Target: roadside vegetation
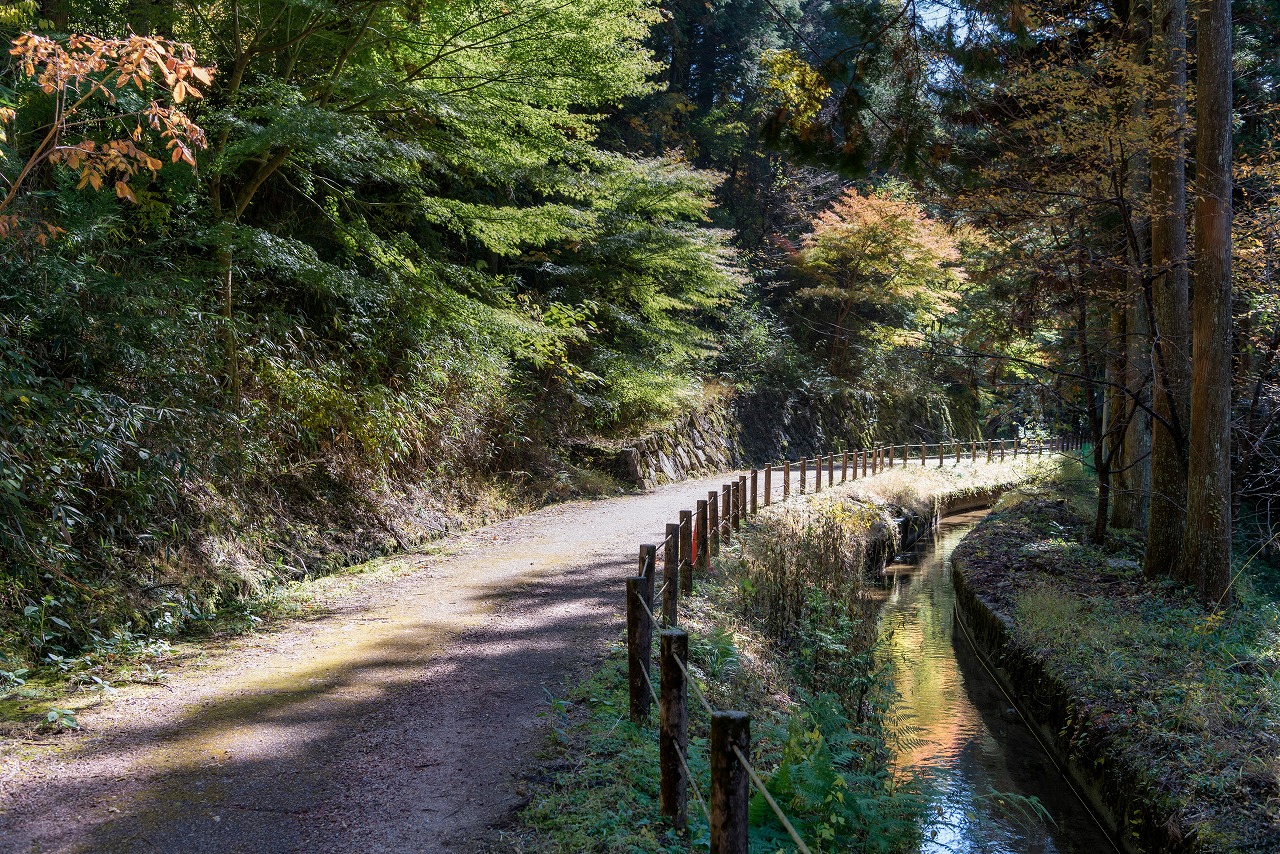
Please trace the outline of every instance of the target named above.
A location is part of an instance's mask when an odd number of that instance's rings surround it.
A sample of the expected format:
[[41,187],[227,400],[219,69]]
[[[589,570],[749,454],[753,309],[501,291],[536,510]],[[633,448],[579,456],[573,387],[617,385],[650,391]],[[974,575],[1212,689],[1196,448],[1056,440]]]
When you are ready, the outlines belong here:
[[[930,781],[891,767],[895,746],[911,733],[889,713],[895,697],[891,662],[881,652],[874,584],[875,554],[891,556],[899,545],[895,518],[908,511],[931,519],[938,503],[1007,488],[1048,464],[1023,459],[1017,463],[904,468],[762,509],[713,563],[712,573],[696,580],[695,595],[681,600],[680,626],[690,633],[690,672],[714,708],[748,710],[753,716],[753,760],[772,794],[814,851],[907,852],[919,846]],[[549,696],[546,714],[549,736],[545,758],[526,778],[524,826],[504,842],[529,852],[588,851],[686,851],[707,845],[707,823],[691,793],[689,839],[684,839],[663,823],[658,808],[658,737],[653,726],[635,727],[628,718],[625,645],[611,645],[598,669],[560,696]],[[752,803],[752,844],[772,852],[795,848],[758,793]],[[690,766],[705,797],[709,781],[705,758],[709,720],[698,702],[690,701]]]
[[1263,0],[1121,3],[967,0],[929,10],[904,0],[477,0],[427,4],[402,0],[0,0],[0,392],[0,688],[0,697],[71,670],[101,679],[95,663],[230,625],[251,626],[279,589],[542,503],[626,488],[620,450],[633,438],[719,400],[734,411],[749,462],[861,445],[1073,434],[1092,438],[1093,543],[1128,530],[1149,585],[1197,600],[1224,621],[1254,593],[1236,585],[1233,554],[1280,541],[1280,145],[1280,19]]
[[1280,772],[1275,747],[1280,738],[1280,606],[1275,584],[1280,568],[1261,559],[1257,550],[1241,554],[1235,565],[1238,606],[1228,611],[1189,604],[1186,589],[1172,581],[1153,584],[1143,579],[1140,539],[1123,529],[1099,544],[1090,538],[1096,492],[1087,471],[1077,464],[1065,467],[1058,476],[1015,490],[958,547],[954,557],[970,588],[1006,621],[1015,647],[1043,663],[1051,677],[1066,687],[1081,725],[1078,748],[1089,764],[1100,756],[1126,770],[1144,797],[1169,816],[1169,832],[1204,851],[1262,852],[1276,850]]

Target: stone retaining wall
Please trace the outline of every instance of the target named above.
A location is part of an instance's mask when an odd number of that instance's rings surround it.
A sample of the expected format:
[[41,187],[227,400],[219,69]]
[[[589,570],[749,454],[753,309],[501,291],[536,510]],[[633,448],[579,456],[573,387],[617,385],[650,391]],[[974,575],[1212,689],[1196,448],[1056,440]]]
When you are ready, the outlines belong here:
[[651,489],[662,483],[678,482],[695,476],[737,468],[745,464],[741,446],[739,422],[728,406],[718,404],[682,417],[673,425],[632,441],[620,451],[621,467],[635,484]]

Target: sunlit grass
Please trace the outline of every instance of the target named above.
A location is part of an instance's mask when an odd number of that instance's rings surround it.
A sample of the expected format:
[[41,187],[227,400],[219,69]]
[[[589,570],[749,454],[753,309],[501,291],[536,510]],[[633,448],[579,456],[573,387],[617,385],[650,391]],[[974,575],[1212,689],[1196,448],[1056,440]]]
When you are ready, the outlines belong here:
[[1171,812],[1182,833],[1194,831],[1209,850],[1273,851],[1280,840],[1275,823],[1280,816],[1280,763],[1275,748],[1280,741],[1280,614],[1275,601],[1256,592],[1243,575],[1236,608],[1209,613],[1195,603],[1193,592],[1166,581],[1146,582],[1140,567],[1140,543],[1124,532],[1102,547],[1085,542],[1092,509],[1080,500],[1081,473],[1065,470],[1066,483],[1038,485],[1013,496],[958,549],[956,557],[979,594],[1010,618],[1013,641],[1043,661],[1051,674],[1067,686],[1088,725],[1108,735],[1114,760],[1135,771],[1152,800]]

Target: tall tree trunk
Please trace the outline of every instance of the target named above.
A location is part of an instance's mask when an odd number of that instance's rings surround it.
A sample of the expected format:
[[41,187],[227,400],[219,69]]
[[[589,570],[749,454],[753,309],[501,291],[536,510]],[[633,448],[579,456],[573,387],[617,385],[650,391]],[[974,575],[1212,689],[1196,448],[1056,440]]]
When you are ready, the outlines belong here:
[[1152,427],[1151,490],[1144,572],[1150,577],[1175,573],[1185,526],[1186,467],[1185,456],[1185,427],[1188,417],[1189,346],[1187,243],[1185,211],[1186,28],[1185,0],[1154,0],[1156,87],[1151,158],[1152,210],[1152,297],[1151,304],[1153,380],[1152,407],[1156,416]]
[[[1150,479],[1151,419],[1145,408],[1150,405],[1151,336],[1146,310],[1151,256],[1149,207],[1150,191],[1150,159],[1147,151],[1140,148],[1128,160],[1126,188],[1128,193],[1129,239],[1124,328],[1125,371],[1123,392],[1128,410],[1120,456],[1116,461],[1116,491],[1112,498],[1111,526],[1117,528],[1145,529],[1148,518]],[[1132,45],[1132,62],[1136,69],[1150,64],[1151,38],[1151,8],[1145,0],[1130,4],[1129,29]],[[1140,126],[1150,107],[1142,86],[1135,86],[1130,103],[1130,116],[1135,127]]]
[[[1087,297],[1082,293],[1078,298],[1076,332],[1076,340],[1081,375],[1083,379],[1086,417],[1092,442],[1092,455],[1098,493],[1092,538],[1095,543],[1103,543],[1106,537],[1111,491],[1111,462],[1114,458],[1113,449],[1107,449],[1111,441],[1106,432],[1107,419],[1100,404],[1100,397],[1106,401],[1105,391],[1101,396],[1094,379],[1095,371],[1088,341],[1088,308]],[[1104,370],[1104,377],[1110,372]]]
[[1196,295],[1194,304],[1192,397],[1190,414],[1187,522],[1181,560],[1189,579],[1195,583],[1203,603],[1213,606],[1229,598],[1231,583],[1231,542],[1230,413],[1232,380],[1231,341],[1232,101],[1231,0],[1203,0],[1197,30],[1197,126],[1195,223],[1196,243]]
[[[1123,449],[1127,436],[1126,421],[1131,409],[1131,402],[1127,394],[1129,370],[1127,364],[1127,313],[1123,304],[1111,306],[1109,321],[1109,333],[1104,353],[1106,359],[1105,404],[1103,412],[1103,428],[1105,452],[1108,459],[1118,461],[1123,460]],[[1112,526],[1127,528],[1133,526],[1126,500],[1128,493],[1127,475],[1122,466],[1119,471],[1111,471],[1108,484],[1111,497],[1110,522]]]
[[[1127,382],[1132,414],[1127,427],[1122,459],[1120,463],[1124,471],[1125,502],[1129,505],[1124,512],[1130,521],[1128,527],[1145,530],[1148,522],[1151,475],[1150,459],[1152,440],[1152,421],[1147,409],[1151,402],[1151,344],[1150,327],[1147,314],[1146,283],[1140,275],[1127,308]],[[1144,254],[1143,263],[1150,259]],[[1123,527],[1116,521],[1115,527]]]

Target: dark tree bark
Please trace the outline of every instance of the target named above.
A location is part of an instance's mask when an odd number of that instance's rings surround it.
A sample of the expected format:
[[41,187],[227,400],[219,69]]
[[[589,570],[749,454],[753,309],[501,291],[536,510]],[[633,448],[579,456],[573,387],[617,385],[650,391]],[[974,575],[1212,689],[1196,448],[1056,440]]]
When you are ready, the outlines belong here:
[[[1150,406],[1151,345],[1150,326],[1147,316],[1147,295],[1151,257],[1150,220],[1145,208],[1150,196],[1150,159],[1147,152],[1140,150],[1131,156],[1127,165],[1129,259],[1124,310],[1124,375],[1122,381],[1129,414],[1121,443],[1121,455],[1117,461],[1116,490],[1112,498],[1111,525],[1116,528],[1145,529],[1147,524],[1150,487],[1151,418],[1145,409]],[[1132,55],[1135,66],[1149,64],[1151,49],[1151,21],[1149,4],[1140,0],[1129,6]],[[1141,88],[1137,88],[1130,104],[1131,116],[1136,126],[1148,113],[1150,105],[1143,95]]]
[[1186,530],[1180,561],[1188,580],[1194,582],[1203,602],[1211,607],[1225,602],[1231,594],[1231,511],[1230,414],[1232,378],[1231,340],[1232,99],[1231,0],[1204,0],[1198,21],[1197,42],[1197,124],[1195,224],[1196,242],[1196,294],[1193,309],[1193,366],[1189,437],[1189,462]]
[[[1128,395],[1127,334],[1127,314],[1123,303],[1116,303],[1109,312],[1109,330],[1104,351],[1106,361],[1105,382],[1104,386],[1106,399],[1103,418],[1103,429],[1105,452],[1108,458],[1119,461],[1123,459],[1126,437],[1126,422],[1132,403]],[[1132,519],[1126,499],[1128,495],[1126,473],[1122,468],[1118,471],[1111,472],[1108,485],[1111,493],[1110,524],[1117,527],[1132,527]]]
[[1152,439],[1151,419],[1147,409],[1150,405],[1151,359],[1150,329],[1147,314],[1145,281],[1138,281],[1127,310],[1126,342],[1128,354],[1126,366],[1126,379],[1132,414],[1127,426],[1121,464],[1123,472],[1123,497],[1117,495],[1116,502],[1118,507],[1123,503],[1124,525],[1113,517],[1113,526],[1145,529],[1148,523],[1151,478],[1150,459]]
[[1153,381],[1152,410],[1151,490],[1144,569],[1148,577],[1175,574],[1185,525],[1186,465],[1185,426],[1188,418],[1189,346],[1189,304],[1185,210],[1186,26],[1185,0],[1155,0],[1153,7],[1157,98],[1154,103],[1151,159],[1152,209],[1152,291],[1151,304]]

